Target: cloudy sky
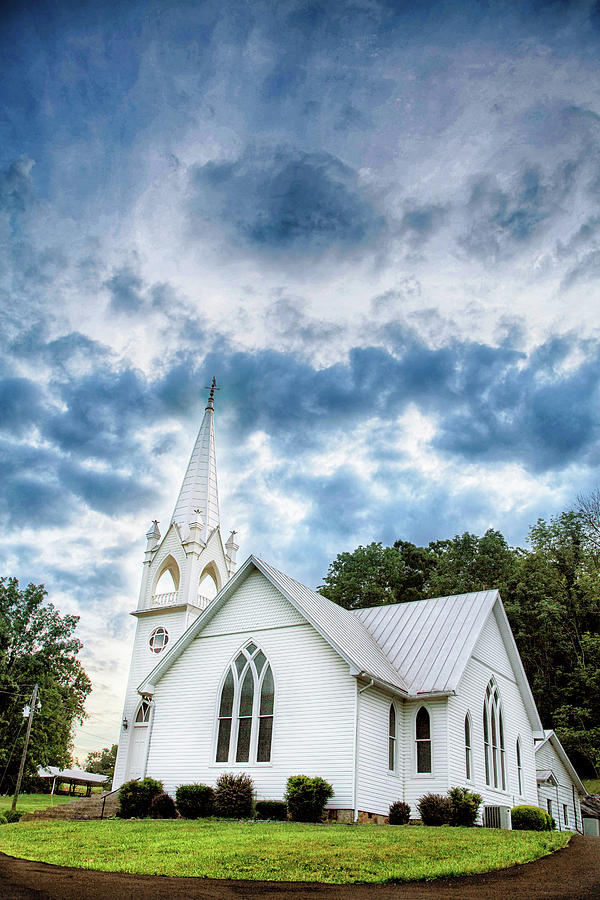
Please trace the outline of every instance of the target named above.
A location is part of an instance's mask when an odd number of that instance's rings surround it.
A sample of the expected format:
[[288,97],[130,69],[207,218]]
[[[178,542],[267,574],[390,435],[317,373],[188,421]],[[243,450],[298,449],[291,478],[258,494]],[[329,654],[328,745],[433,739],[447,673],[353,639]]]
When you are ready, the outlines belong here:
[[205,384],[218,377],[216,425],[222,524],[239,530],[241,559],[253,551],[314,588],[337,553],[373,540],[422,542],[495,527],[520,545],[537,517],[558,513],[599,482],[598,407],[600,388],[600,2],[451,2],[384,0],[145,0],[141,2],[14,2],[1,13],[0,218],[0,571],[45,585],[61,612],[79,612],[84,664],[94,683],[89,720],[77,740],[79,757],[116,739],[131,645],[145,531],[152,517],[167,525],[205,404]]

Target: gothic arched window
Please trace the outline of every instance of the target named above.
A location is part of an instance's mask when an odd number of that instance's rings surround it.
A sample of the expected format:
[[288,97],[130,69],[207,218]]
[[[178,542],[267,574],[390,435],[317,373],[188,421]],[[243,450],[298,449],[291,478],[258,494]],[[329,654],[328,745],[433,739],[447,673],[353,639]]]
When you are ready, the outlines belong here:
[[388,748],[388,767],[391,772],[395,771],[396,767],[396,713],[394,704],[392,703],[389,710]]
[[506,789],[505,759],[504,730],[502,709],[499,692],[493,677],[487,687],[484,701],[483,712],[484,747],[486,784],[495,788]]
[[516,758],[517,764],[518,786],[519,795],[523,795],[522,774],[521,747],[521,741],[519,736],[516,743]]
[[465,748],[465,767],[467,780],[471,780],[472,766],[471,725],[470,715],[467,711],[464,724]]
[[417,773],[431,773],[432,754],[431,751],[431,731],[430,716],[428,710],[423,706],[418,710],[415,722],[416,754],[416,769]]
[[226,674],[220,694],[216,762],[260,763],[270,761],[274,700],[274,682],[271,668],[263,652],[251,641],[238,654]]
[[146,725],[149,723],[151,706],[149,700],[142,700],[139,706],[135,716],[134,723],[136,725]]

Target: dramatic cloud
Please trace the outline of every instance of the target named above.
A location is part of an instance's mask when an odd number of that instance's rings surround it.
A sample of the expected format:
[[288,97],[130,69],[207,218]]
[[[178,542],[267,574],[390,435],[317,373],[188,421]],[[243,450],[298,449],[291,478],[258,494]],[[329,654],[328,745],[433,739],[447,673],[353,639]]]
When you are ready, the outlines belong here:
[[351,249],[371,243],[380,237],[385,225],[384,218],[376,211],[359,181],[357,173],[338,159],[326,153],[308,153],[279,147],[271,151],[250,150],[242,157],[234,161],[216,161],[193,167],[190,173],[190,182],[194,192],[191,208],[193,216],[208,222],[222,225],[234,239],[260,252],[271,253],[319,254],[331,249]]
[[60,608],[81,615],[81,628],[98,696],[90,701],[96,749],[114,740],[128,656],[128,613],[136,601],[145,529],[151,517],[167,521],[205,405],[204,386],[217,376],[217,443],[223,525],[239,528],[242,554],[256,552],[314,586],[335,554],[371,540],[429,540],[494,526],[521,544],[532,521],[565,508],[597,483],[600,335],[597,296],[600,277],[600,13],[598,3],[402,2],[264,2],[140,3],[22,2],[3,9],[0,150],[0,532],[2,571],[46,584]]

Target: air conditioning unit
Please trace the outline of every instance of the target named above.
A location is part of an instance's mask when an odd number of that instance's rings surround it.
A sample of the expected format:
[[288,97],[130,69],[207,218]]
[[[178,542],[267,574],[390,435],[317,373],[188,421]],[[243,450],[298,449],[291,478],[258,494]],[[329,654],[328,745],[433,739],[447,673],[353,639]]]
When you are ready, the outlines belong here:
[[498,805],[484,805],[483,820],[484,827],[493,828],[498,828],[512,830],[511,816],[510,807]]

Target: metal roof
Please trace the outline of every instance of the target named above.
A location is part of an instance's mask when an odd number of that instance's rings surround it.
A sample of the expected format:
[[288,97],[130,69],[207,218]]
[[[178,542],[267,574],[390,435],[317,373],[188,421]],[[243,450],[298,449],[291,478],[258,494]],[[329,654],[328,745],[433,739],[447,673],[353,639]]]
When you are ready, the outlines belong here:
[[405,681],[411,695],[424,693],[447,692],[455,690],[487,618],[499,595],[497,589],[356,610],[352,614],[362,621],[380,648]]
[[251,557],[257,568],[279,589],[322,635],[356,670],[392,686],[404,693],[408,693],[406,682],[398,670],[382,651],[365,626],[354,614],[286,575],[265,562],[255,557]]
[[140,693],[152,693],[156,684],[175,661],[219,610],[231,595],[254,569],[260,571],[292,604],[350,666],[354,675],[364,674],[368,677],[384,684],[403,694],[409,694],[404,679],[378,646],[361,621],[351,613],[254,556],[250,556],[195,621],[163,657],[137,688]]
[[39,777],[48,779],[60,777],[66,781],[83,784],[102,784],[108,780],[108,776],[89,772],[78,769],[61,769],[52,765],[45,768],[39,767],[37,773]]
[[552,730],[544,730],[545,739],[535,743],[534,750],[536,754],[549,742],[567,770],[572,780],[575,784],[582,795],[586,796],[588,792],[576,771],[561,743],[556,733]]

